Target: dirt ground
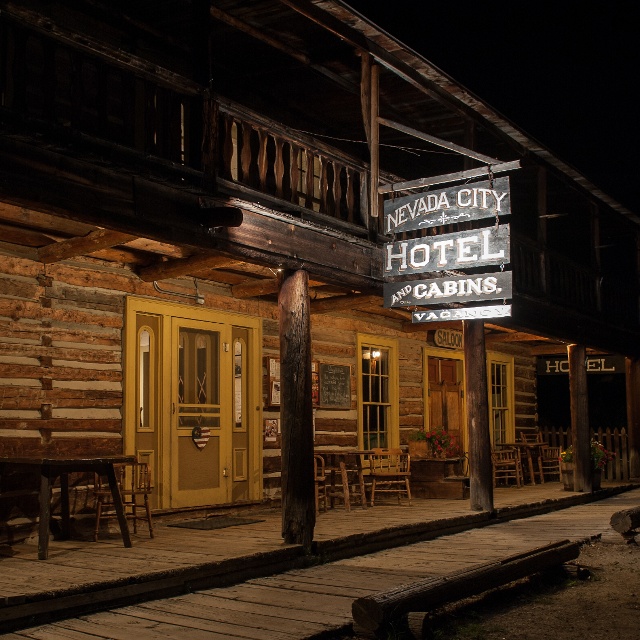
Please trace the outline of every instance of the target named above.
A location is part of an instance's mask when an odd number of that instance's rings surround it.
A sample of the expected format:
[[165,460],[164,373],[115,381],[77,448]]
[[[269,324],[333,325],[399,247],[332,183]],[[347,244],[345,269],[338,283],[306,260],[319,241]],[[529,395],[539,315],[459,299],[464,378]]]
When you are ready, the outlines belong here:
[[424,616],[411,615],[406,623],[384,634],[387,640],[405,640],[422,637],[428,640],[538,640],[542,639],[565,640],[640,640],[640,544],[625,544],[620,536],[619,541],[610,539],[583,548],[576,564],[589,569],[589,577],[585,579],[561,571],[533,577],[510,586],[451,606],[436,613],[423,626]]

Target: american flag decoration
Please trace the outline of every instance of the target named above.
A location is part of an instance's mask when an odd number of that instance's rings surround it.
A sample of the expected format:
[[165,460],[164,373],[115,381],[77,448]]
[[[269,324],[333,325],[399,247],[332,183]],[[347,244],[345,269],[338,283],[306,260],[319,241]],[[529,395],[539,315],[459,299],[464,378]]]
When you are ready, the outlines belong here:
[[209,427],[203,427],[195,426],[192,431],[192,439],[198,449],[201,450],[205,447],[209,440],[210,436],[210,431]]

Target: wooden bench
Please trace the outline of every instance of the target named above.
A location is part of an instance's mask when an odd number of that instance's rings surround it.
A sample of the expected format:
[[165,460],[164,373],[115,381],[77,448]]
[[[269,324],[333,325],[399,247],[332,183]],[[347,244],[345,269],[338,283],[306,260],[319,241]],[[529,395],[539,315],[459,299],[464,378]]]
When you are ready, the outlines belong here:
[[450,602],[467,598],[565,563],[578,557],[583,541],[574,541],[564,540],[519,554],[440,577],[428,578],[414,583],[404,584],[386,591],[356,599],[352,604],[353,629],[356,633],[369,637],[377,637],[397,619],[411,612],[429,612]]

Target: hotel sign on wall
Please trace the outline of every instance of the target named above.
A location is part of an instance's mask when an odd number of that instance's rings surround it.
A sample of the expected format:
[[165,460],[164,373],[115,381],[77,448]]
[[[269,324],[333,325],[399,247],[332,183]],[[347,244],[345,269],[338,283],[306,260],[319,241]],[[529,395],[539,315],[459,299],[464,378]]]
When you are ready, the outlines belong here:
[[[496,219],[496,224],[482,228],[391,242],[384,245],[384,276],[394,281],[384,283],[384,307],[411,307],[500,300],[504,302],[512,297],[512,273],[503,269],[510,261],[510,228],[508,224],[500,224],[500,217],[511,213],[508,177],[488,182],[481,182],[399,198],[385,202],[385,228],[390,234],[486,218]],[[477,306],[450,309],[436,309],[428,313],[413,311],[413,323],[457,318],[445,316],[455,311],[469,311],[463,319],[511,316],[511,305]],[[454,272],[456,276],[404,280],[399,277],[441,271]],[[495,269],[486,273],[477,273],[477,267],[487,267]]]

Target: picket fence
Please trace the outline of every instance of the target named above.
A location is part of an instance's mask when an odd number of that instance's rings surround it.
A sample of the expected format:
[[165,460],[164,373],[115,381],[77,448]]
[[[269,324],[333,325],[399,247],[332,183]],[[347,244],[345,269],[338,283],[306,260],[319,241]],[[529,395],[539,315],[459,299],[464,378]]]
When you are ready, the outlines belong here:
[[[615,454],[614,458],[604,469],[604,479],[611,480],[628,480],[630,476],[629,459],[628,436],[626,429],[597,428],[593,430],[593,438],[599,442],[608,450]],[[571,429],[556,429],[540,428],[543,439],[550,446],[559,446],[563,451],[570,445],[572,440]]]

